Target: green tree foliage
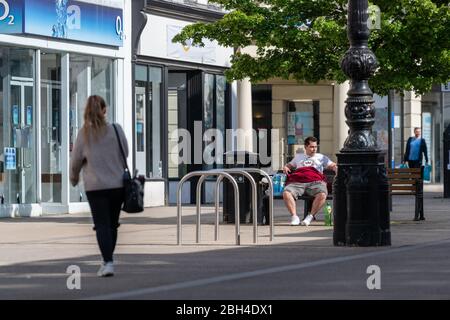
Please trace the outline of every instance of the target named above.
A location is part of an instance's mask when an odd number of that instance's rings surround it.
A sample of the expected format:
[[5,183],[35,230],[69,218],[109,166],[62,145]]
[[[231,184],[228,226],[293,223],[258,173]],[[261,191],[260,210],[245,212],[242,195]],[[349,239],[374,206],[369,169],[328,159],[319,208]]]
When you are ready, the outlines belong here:
[[[184,42],[191,38],[194,45],[203,45],[202,39],[216,40],[220,45],[235,48],[242,48],[252,45],[256,46],[258,56],[254,57],[236,50],[232,58],[232,67],[226,73],[228,80],[234,80],[249,77],[254,82],[276,77],[316,83],[320,80],[335,80],[342,83],[346,78],[340,68],[340,60],[349,47],[346,30],[347,18],[347,0],[213,0],[212,2],[219,4],[230,12],[221,19],[213,23],[195,23],[184,28],[174,41]],[[377,6],[381,12],[380,28],[372,30],[369,45],[378,58],[380,66],[370,83],[374,92],[385,95],[390,89],[403,90],[415,90],[418,94],[428,92],[433,84],[450,81],[450,2],[441,0],[373,0],[370,4]]]

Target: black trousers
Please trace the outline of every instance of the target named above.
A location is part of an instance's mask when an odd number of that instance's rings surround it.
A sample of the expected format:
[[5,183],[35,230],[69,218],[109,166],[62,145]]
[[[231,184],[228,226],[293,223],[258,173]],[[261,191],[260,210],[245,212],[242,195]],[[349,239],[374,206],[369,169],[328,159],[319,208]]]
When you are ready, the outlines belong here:
[[408,167],[411,168],[420,168],[421,166],[421,161],[419,160],[409,160],[408,163]]
[[113,255],[117,240],[117,229],[119,226],[119,218],[122,205],[124,198],[124,188],[119,188],[117,189],[110,189],[91,191],[87,191],[86,193],[91,210],[94,223],[94,229],[96,233],[97,240],[104,262],[113,262]]

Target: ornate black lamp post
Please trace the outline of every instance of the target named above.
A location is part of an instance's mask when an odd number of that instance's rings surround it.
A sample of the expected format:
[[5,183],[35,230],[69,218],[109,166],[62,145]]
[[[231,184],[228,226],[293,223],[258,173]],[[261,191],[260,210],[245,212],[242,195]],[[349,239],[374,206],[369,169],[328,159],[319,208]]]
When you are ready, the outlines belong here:
[[370,32],[368,25],[368,0],[348,0],[348,36],[350,43],[350,48],[342,59],[341,66],[346,75],[350,78],[350,88],[346,102],[345,114],[350,131],[343,148],[337,155],[338,161],[338,170],[333,188],[334,196],[334,229],[333,240],[335,246],[385,246],[391,244],[389,216],[388,191],[388,185],[384,160],[384,154],[378,148],[372,130],[375,115],[373,95],[367,82],[379,66],[374,54],[368,47],[368,40]]

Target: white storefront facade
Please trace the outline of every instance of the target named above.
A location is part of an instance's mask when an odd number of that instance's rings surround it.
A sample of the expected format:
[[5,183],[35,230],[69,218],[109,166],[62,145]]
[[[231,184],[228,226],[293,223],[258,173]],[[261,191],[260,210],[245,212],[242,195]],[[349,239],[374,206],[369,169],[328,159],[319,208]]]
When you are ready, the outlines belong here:
[[[186,173],[196,170],[216,168],[218,164],[206,165],[203,159],[194,159],[199,150],[203,150],[208,141],[202,141],[203,133],[209,129],[216,128],[222,132],[233,127],[232,112],[236,102],[235,88],[225,81],[224,71],[230,67],[230,59],[233,49],[221,47],[215,42],[206,41],[204,47],[195,47],[172,42],[172,38],[185,26],[196,21],[213,21],[224,15],[222,10],[207,4],[206,2],[148,0],[146,1],[133,1],[133,98],[133,152],[135,156],[134,167],[142,174],[146,175],[145,206],[156,206],[176,203],[176,190],[178,182]],[[177,128],[186,130],[191,136],[191,161],[181,164],[177,162],[179,156]],[[195,194],[195,179],[183,188],[183,202],[193,202]],[[204,198],[209,199],[207,186]]]
[[126,109],[131,104],[131,83],[131,1],[118,0],[62,1],[47,0],[35,1],[28,0],[18,1],[1,0],[0,5],[0,203],[0,217],[31,216],[60,213],[88,212],[89,208],[82,184],[74,188],[69,184],[69,166],[72,146],[83,123],[84,106],[88,96],[94,94],[102,96],[108,104],[108,120],[120,123],[124,128],[127,135],[131,136],[131,117]]

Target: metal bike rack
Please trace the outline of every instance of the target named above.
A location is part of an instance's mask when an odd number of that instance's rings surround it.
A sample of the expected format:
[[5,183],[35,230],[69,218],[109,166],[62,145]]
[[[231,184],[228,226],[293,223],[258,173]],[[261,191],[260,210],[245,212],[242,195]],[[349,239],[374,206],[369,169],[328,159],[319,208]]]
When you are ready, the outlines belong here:
[[255,181],[249,172],[257,173],[268,178],[269,196],[269,209],[270,231],[270,241],[273,241],[274,236],[273,213],[273,188],[270,177],[267,173],[260,169],[254,168],[231,168],[227,169],[216,169],[205,171],[197,171],[189,173],[180,180],[177,190],[177,214],[178,218],[177,231],[177,244],[181,245],[182,238],[181,205],[181,192],[182,186],[189,178],[196,176],[200,176],[196,190],[196,242],[199,243],[201,236],[201,188],[205,179],[210,176],[219,176],[216,182],[215,193],[215,242],[219,237],[219,202],[220,184],[225,177],[232,183],[235,197],[235,216],[236,244],[240,246],[240,224],[239,201],[239,191],[238,186],[235,180],[230,174],[239,174],[249,179],[252,186],[253,228],[254,233],[253,238],[253,242],[257,244],[257,186]]
[[[203,177],[212,176],[217,176],[226,178],[232,183],[234,191],[235,199],[235,234],[236,244],[240,246],[240,227],[239,200],[239,195],[238,186],[234,178],[230,174],[223,172],[196,171],[195,171],[190,173],[189,173],[182,178],[178,184],[177,191],[177,244],[181,245],[182,238],[181,201],[181,190],[183,185],[186,181],[192,177],[197,176]],[[199,241],[199,228],[199,217],[200,213],[197,205],[197,244]]]
[[[239,174],[244,176],[249,179],[252,186],[253,218],[253,241],[256,245],[257,241],[257,186],[255,181],[251,175],[247,172],[239,169],[214,169],[205,172],[213,172],[219,175],[225,172],[235,174]],[[201,187],[206,177],[204,174],[199,180],[197,184],[196,196],[197,212],[197,239],[201,238],[200,237],[200,223],[201,201]],[[216,182],[215,195],[215,211],[216,215],[215,230],[215,240],[218,241],[219,211],[219,202],[220,182],[224,179],[219,177]]]
[[[273,205],[273,189],[272,180],[268,174],[264,171],[260,169],[256,168],[235,168],[231,169],[221,169],[221,172],[226,172],[235,173],[232,171],[244,171],[248,172],[257,173],[261,175],[266,177],[268,179],[269,195],[269,204],[270,236],[270,241],[273,241],[274,236],[274,232]],[[255,218],[254,216],[254,220],[255,222]]]

